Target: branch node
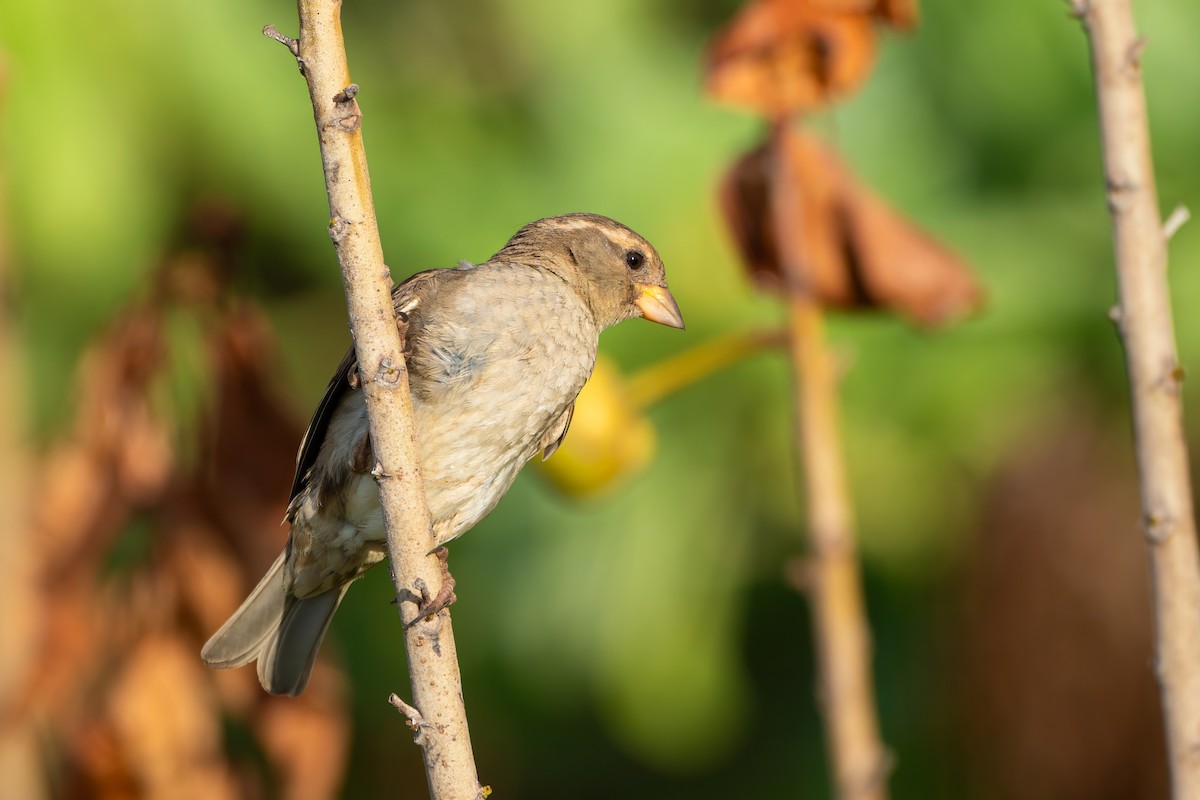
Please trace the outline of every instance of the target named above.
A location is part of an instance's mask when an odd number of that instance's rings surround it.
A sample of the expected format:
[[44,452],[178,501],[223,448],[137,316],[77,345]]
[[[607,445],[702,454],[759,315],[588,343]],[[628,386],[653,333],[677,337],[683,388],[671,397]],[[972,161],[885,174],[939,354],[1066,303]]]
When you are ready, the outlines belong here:
[[1180,204],[1175,207],[1164,223],[1162,229],[1164,240],[1168,241],[1173,238],[1180,228],[1190,220],[1190,210],[1184,205]]
[[1153,545],[1161,545],[1170,538],[1175,528],[1175,518],[1168,513],[1153,510],[1146,513],[1143,520],[1147,541]]
[[1121,308],[1118,304],[1115,304],[1108,309],[1107,316],[1109,320],[1119,329],[1121,328],[1123,321],[1123,316]]
[[330,219],[328,230],[330,237],[336,246],[342,242],[350,230],[350,222],[339,216],[335,216]]
[[1070,14],[1074,19],[1084,20],[1090,8],[1089,0],[1067,0],[1070,10]]
[[1185,375],[1185,370],[1178,362],[1168,359],[1164,365],[1164,371],[1161,377],[1156,382],[1156,388],[1160,388],[1169,394],[1177,396],[1180,392],[1180,388]]
[[360,91],[360,87],[356,84],[352,83],[333,95],[334,110],[333,121],[337,128],[347,133],[353,133],[361,127],[362,115],[355,101],[356,97]]
[[1136,79],[1139,75],[1141,66],[1141,57],[1146,47],[1147,39],[1145,36],[1138,36],[1129,46],[1126,52],[1124,67],[1127,73],[1128,77]]
[[385,357],[380,363],[380,365],[375,382],[380,385],[389,389],[394,388],[398,385],[403,370],[397,368],[391,357]]
[[1133,195],[1139,187],[1134,181],[1122,178],[1109,178],[1107,182],[1107,200],[1110,213],[1116,215],[1124,213],[1131,205],[1133,201]]
[[[286,46],[295,58],[299,59],[299,44],[298,40],[287,36],[281,33],[273,25],[269,24],[262,29],[262,34]],[[301,63],[301,70],[303,68]]]

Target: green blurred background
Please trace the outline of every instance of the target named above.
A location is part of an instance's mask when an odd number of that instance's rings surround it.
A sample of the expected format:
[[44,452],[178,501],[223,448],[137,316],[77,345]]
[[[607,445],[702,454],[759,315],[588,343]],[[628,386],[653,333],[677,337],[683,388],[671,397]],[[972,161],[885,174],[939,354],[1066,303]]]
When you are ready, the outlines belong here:
[[[895,756],[894,797],[1163,797],[1144,558],[1139,545],[1122,358],[1107,312],[1115,294],[1086,40],[1063,2],[925,0],[914,35],[884,34],[878,66],[863,92],[814,121],[877,191],[972,263],[990,298],[980,317],[934,335],[876,315],[838,318],[830,334],[849,371],[843,384],[844,434],[862,545],[883,736]],[[505,798],[828,797],[807,604],[784,578],[784,562],[803,552],[803,508],[791,446],[790,379],[784,358],[767,353],[671,397],[652,412],[659,448],[653,465],[597,498],[570,500],[526,473],[494,514],[452,548],[459,601],[453,613],[481,779]],[[216,202],[235,210],[248,231],[234,282],[269,311],[285,356],[279,386],[303,421],[349,340],[308,98],[289,55],[258,32],[267,22],[294,33],[294,7],[262,0],[209,0],[203,3],[44,0],[0,4],[0,168],[26,373],[31,438],[42,446],[61,433],[73,407],[70,374],[83,346],[141,287],[196,204]],[[602,349],[628,371],[724,333],[784,320],[776,301],[756,295],[744,279],[715,208],[712,188],[725,166],[762,136],[761,123],[702,98],[703,46],[739,5],[733,0],[358,2],[343,10],[385,250],[394,275],[488,257],[526,220],[580,209],[615,216],[659,248],[689,326],[686,335],[632,323],[606,334]],[[424,796],[419,756],[385,697],[404,685],[402,644],[382,570],[350,592],[330,639],[351,678],[354,729],[345,797]],[[1198,5],[1180,0],[1138,4],[1163,214],[1177,203],[1200,205]],[[1171,242],[1171,274],[1182,363],[1189,370],[1199,352],[1200,236],[1189,224]]]

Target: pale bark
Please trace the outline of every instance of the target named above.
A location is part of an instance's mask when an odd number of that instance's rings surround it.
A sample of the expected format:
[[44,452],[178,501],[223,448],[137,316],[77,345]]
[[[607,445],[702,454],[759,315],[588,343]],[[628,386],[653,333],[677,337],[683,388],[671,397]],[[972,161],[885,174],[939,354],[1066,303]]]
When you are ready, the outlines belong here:
[[1182,371],[1177,358],[1167,277],[1166,232],[1160,216],[1154,177],[1140,59],[1145,42],[1136,34],[1130,0],[1077,0],[1071,4],[1083,23],[1091,46],[1110,211],[1113,223],[1119,303],[1115,315],[1124,347],[1131,392],[1133,423],[1142,501],[1142,523],[1150,551],[1156,614],[1156,661],[1168,746],[1174,800],[1200,800],[1200,565],[1181,400]]
[[[319,139],[330,209],[330,232],[340,261],[362,389],[366,400],[378,482],[388,535],[388,549],[402,620],[413,622],[421,596],[436,596],[444,578],[439,561],[430,554],[435,545],[421,476],[402,341],[391,299],[392,280],[384,259],[373,206],[361,128],[362,116],[355,98],[359,90],[350,80],[340,21],[341,3],[336,0],[299,0],[300,37],[294,42],[269,27],[263,32],[287,45],[296,56],[309,87]],[[449,612],[445,610],[408,628],[405,635],[416,720],[409,718],[424,757],[430,795],[435,800],[473,800],[484,795],[476,774],[462,694],[460,674]]]

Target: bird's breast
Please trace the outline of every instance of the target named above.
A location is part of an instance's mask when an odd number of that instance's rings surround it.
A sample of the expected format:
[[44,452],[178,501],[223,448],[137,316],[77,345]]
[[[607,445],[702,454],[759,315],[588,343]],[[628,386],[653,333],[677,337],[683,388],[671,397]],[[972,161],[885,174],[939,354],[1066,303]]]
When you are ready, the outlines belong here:
[[413,350],[412,386],[423,475],[439,544],[461,534],[491,510],[523,466],[537,451],[542,437],[574,401],[594,366],[598,329],[576,294],[555,276],[539,276],[520,287],[521,302],[501,302],[512,285],[500,279],[487,289],[449,300],[451,308],[430,318]]

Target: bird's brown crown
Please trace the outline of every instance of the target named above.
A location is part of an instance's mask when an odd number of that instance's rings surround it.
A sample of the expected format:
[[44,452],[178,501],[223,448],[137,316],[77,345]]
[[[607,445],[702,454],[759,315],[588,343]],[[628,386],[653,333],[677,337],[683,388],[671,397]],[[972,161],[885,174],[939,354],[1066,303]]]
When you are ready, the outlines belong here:
[[537,220],[522,227],[491,260],[529,264],[558,274],[580,293],[602,329],[631,317],[638,316],[675,327],[683,327],[682,317],[667,287],[663,263],[657,251],[648,241],[628,227],[610,218],[595,214],[574,213]]

